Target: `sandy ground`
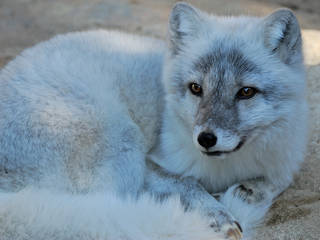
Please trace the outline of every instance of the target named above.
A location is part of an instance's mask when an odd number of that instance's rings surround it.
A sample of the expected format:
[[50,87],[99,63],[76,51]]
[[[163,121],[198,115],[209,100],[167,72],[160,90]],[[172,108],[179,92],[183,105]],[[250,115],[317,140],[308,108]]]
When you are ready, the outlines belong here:
[[[304,0],[273,0],[269,1],[239,0],[195,0],[190,2],[196,6],[218,15],[232,14],[236,15],[243,14],[264,15],[279,7],[288,7],[293,9],[296,13],[303,29],[304,46],[308,71],[309,100],[311,109],[309,150],[304,164],[294,183],[276,202],[269,213],[263,226],[259,228],[256,239],[263,240],[273,240],[277,239],[290,240],[320,240],[320,232],[320,130],[320,71],[320,1]],[[170,0],[69,0],[0,0],[0,68],[23,49],[36,43],[47,39],[57,34],[72,31],[99,28],[118,29],[161,38],[165,38],[169,11],[175,1]]]

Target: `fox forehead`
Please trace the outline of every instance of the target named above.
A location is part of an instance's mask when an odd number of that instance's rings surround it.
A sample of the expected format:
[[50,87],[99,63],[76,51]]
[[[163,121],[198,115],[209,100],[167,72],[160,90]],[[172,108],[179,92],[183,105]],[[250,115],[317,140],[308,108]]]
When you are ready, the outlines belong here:
[[241,86],[244,76],[250,74],[259,74],[260,70],[258,66],[246,56],[243,53],[238,47],[227,47],[219,46],[217,47],[212,47],[201,56],[194,62],[194,70],[202,74],[208,76],[205,78],[209,80],[209,85],[214,86],[222,86],[226,81],[230,81],[237,85]]

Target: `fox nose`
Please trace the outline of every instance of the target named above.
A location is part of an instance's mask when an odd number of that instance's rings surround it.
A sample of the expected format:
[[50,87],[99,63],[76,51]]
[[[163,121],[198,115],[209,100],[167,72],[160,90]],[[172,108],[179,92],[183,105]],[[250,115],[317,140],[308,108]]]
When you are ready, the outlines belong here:
[[197,139],[199,144],[203,147],[207,149],[214,146],[215,144],[216,146],[217,138],[214,134],[206,132],[201,132],[198,137],[198,139]]

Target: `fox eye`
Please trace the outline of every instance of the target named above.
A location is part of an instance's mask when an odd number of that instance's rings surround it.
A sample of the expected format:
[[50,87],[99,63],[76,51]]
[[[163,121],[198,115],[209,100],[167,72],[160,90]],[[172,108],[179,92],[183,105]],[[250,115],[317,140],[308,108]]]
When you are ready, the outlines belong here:
[[253,97],[258,91],[256,88],[250,87],[245,87],[241,88],[238,92],[236,96],[239,99],[249,99]]
[[189,86],[189,88],[192,93],[193,94],[199,96],[202,94],[202,88],[199,84],[195,83],[190,83]]

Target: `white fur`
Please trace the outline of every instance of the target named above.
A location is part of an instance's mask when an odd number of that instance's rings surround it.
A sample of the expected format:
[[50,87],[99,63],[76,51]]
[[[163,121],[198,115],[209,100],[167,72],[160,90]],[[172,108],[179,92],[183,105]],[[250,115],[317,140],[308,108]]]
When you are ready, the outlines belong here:
[[164,46],[163,41],[110,31],[92,31],[61,35],[28,49],[5,67],[0,73],[0,113],[1,142],[0,147],[0,240],[7,240],[102,239],[154,240],[167,239],[177,240],[192,239],[224,239],[223,233],[216,233],[210,226],[209,220],[199,211],[185,212],[178,197],[173,197],[161,203],[146,195],[136,200],[119,196],[130,192],[135,199],[136,191],[140,191],[143,183],[145,155],[155,143],[160,126],[162,107],[162,91],[160,81]]
[[[172,198],[160,204],[146,195],[137,201],[114,196],[113,190],[122,196],[131,193],[134,197],[143,187],[147,154],[163,168],[180,176],[191,176],[200,181],[207,191],[218,192],[229,188],[221,201],[241,224],[246,235],[262,218],[275,196],[288,186],[303,159],[306,146],[306,130],[307,108],[305,97],[304,68],[298,64],[294,67],[287,66],[278,58],[268,55],[264,42],[263,27],[269,19],[243,17],[231,18],[220,18],[208,15],[183,4],[178,4],[171,16],[182,14],[183,23],[176,25],[171,17],[169,33],[173,34],[178,28],[187,38],[183,40],[184,51],[177,58],[169,51],[162,71],[165,48],[162,41],[115,32],[95,31],[62,35],[25,51],[0,72],[0,158],[0,232],[1,240],[64,239],[224,239],[221,235],[208,228],[206,218],[196,212],[185,213],[177,198]],[[201,127],[195,123],[200,98],[187,94],[183,98],[175,89],[180,83],[171,79],[178,69],[183,76],[184,85],[199,78],[199,73],[192,70],[192,62],[207,52],[210,44],[217,39],[223,41],[223,48],[246,43],[241,49],[245,55],[264,70],[259,76],[252,74],[245,84],[255,84],[262,88],[267,82],[282,88],[293,94],[291,99],[281,103],[280,110],[276,111],[257,95],[256,109],[248,102],[239,103],[241,127],[258,125],[268,128],[262,133],[256,131],[239,151],[213,158],[200,152],[194,134],[199,132]],[[276,189],[275,193],[266,196],[263,203],[256,205],[248,205],[232,193],[241,181],[264,176]],[[219,138],[216,149],[224,151],[233,148],[241,140],[229,131],[216,129]],[[159,187],[169,192],[171,181]],[[281,48],[281,59],[286,57],[286,48]],[[177,47],[172,40],[170,49]],[[35,187],[20,190],[27,186]],[[161,140],[157,138],[161,131]],[[212,198],[206,196],[205,201]]]
[[[181,4],[172,15],[172,22],[188,21],[189,26],[182,36],[177,36],[171,32],[171,48],[166,59],[164,69],[164,85],[167,93],[163,124],[162,139],[154,157],[154,161],[171,172],[185,176],[192,176],[200,180],[207,190],[214,192],[219,192],[229,188],[234,189],[240,182],[263,176],[269,184],[274,187],[273,193],[267,194],[265,201],[262,205],[245,207],[239,198],[235,196],[228,190],[222,201],[242,224],[246,230],[261,220],[273,199],[289,185],[303,160],[306,149],[308,109],[306,99],[305,74],[300,49],[291,52],[290,48],[299,38],[299,26],[293,14],[288,10],[280,10],[265,18],[244,17],[222,17],[210,16],[197,10],[192,11],[189,5]],[[259,74],[251,73],[243,80],[243,86],[255,86],[261,89],[268,85],[285,90],[284,93],[291,93],[289,98],[279,101],[271,98],[269,103],[258,94],[251,100],[238,102],[238,110],[240,122],[238,131],[245,128],[261,127],[261,130],[253,131],[243,146],[238,151],[215,157],[201,153],[195,134],[199,134],[201,128],[210,130],[218,136],[217,144],[210,149],[228,151],[236,146],[240,140],[236,134],[228,137],[228,130],[223,133],[210,119],[200,127],[197,121],[199,115],[206,114],[213,117],[216,109],[199,112],[200,97],[192,95],[187,87],[190,82],[201,82],[201,78],[205,79],[194,66],[195,62],[214,48],[219,48],[227,51],[233,48],[239,49],[242,53],[262,70]],[[286,34],[288,46],[279,46],[279,54],[272,54],[277,40],[277,45],[282,44],[278,37],[284,37],[284,30],[288,22],[292,24],[290,31]],[[203,95],[210,95],[215,90],[214,83],[203,80]],[[219,112],[221,121],[228,121],[229,116]],[[233,85],[226,84],[225,91],[232,89]],[[190,19],[201,19],[201,21],[191,21]],[[171,30],[179,24],[172,24]],[[187,14],[188,18],[178,18]],[[228,79],[228,69],[226,69],[226,79]],[[226,108],[221,104],[217,108]],[[198,15],[191,18],[190,14]],[[287,60],[292,53],[292,59]],[[273,41],[270,46],[268,41]],[[184,91],[181,86],[186,86]]]
[[[113,31],[93,31],[60,35],[25,51],[1,71],[0,93],[2,97],[0,103],[0,129],[2,134],[0,163],[10,171],[21,171],[0,178],[1,186],[6,189],[15,188],[25,184],[33,184],[76,191],[88,191],[114,187],[123,192],[129,191],[137,192],[143,183],[144,161],[145,155],[155,143],[157,137],[154,133],[160,126],[160,115],[163,104],[160,100],[162,95],[160,82],[164,45],[162,41]],[[137,173],[127,182],[126,177],[133,172]],[[32,181],[40,175],[44,179]]]
[[1,240],[38,240],[42,239],[51,240],[75,239],[80,240],[124,240],[160,240],[164,239],[181,240],[189,239],[210,240],[220,240],[224,239],[219,233],[215,233],[207,226],[208,224],[204,218],[196,212],[185,212],[182,207],[178,197],[169,199],[161,204],[156,202],[150,197],[146,195],[142,197],[137,201],[128,199],[126,200],[121,199],[110,193],[99,194],[81,195],[62,194],[46,190],[32,189],[27,189],[18,193],[0,193],[0,232]]

